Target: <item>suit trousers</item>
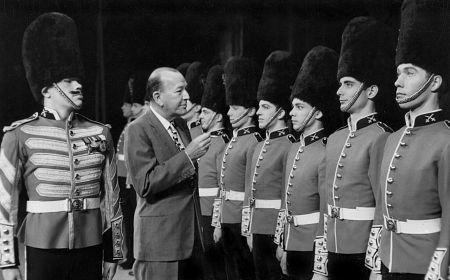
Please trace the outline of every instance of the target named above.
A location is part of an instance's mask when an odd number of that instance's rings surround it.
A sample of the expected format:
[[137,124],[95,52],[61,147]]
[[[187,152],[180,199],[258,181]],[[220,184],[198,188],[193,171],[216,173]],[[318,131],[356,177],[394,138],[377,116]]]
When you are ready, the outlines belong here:
[[79,249],[41,249],[28,246],[26,248],[26,270],[27,280],[102,280],[103,247],[102,245],[98,245]]
[[265,234],[253,234],[253,256],[256,278],[258,280],[275,280],[286,279],[286,276],[282,274],[280,263],[276,257],[276,253],[277,245],[273,242],[274,236]]
[[402,273],[390,273],[387,267],[382,263],[381,266],[382,280],[423,280],[425,276],[424,274],[420,274]]
[[288,276],[289,280],[309,280],[313,277],[314,259],[314,251],[286,251],[286,261]]
[[204,280],[225,280],[226,278],[224,259],[223,248],[221,245],[222,240],[216,244],[213,238],[214,227],[211,226],[212,216],[202,216],[202,232],[205,249],[204,255],[202,253],[202,263],[204,275]]
[[228,280],[250,280],[254,279],[254,268],[252,256],[247,244],[246,238],[241,235],[241,223],[230,224],[224,223],[221,224],[222,230],[222,241],[225,263],[226,274]]
[[126,182],[126,177],[118,177],[118,181],[120,189],[120,203],[123,215],[124,237],[124,244],[125,242],[124,251],[124,262],[120,264],[123,268],[127,269],[131,268],[134,261],[133,250],[133,238],[134,228],[133,224],[134,214],[136,206],[136,192],[132,187],[127,189]]
[[329,252],[328,255],[328,266],[329,280],[368,280],[370,276],[371,271],[365,265],[365,253],[357,254],[344,254]]

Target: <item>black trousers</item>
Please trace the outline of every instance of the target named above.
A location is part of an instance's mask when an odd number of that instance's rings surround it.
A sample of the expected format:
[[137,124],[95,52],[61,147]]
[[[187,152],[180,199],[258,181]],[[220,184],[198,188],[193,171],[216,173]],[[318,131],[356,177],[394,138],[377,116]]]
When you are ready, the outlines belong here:
[[26,268],[27,280],[102,280],[102,275],[103,249],[102,245],[95,246],[78,249],[42,249],[26,246]]
[[329,280],[365,280],[369,279],[371,271],[365,265],[365,253],[357,254],[343,254],[328,252],[328,266]]
[[424,274],[420,274],[402,273],[389,273],[389,271],[387,267],[382,263],[381,266],[382,280],[423,280],[425,276]]
[[219,241],[217,245],[214,241],[213,236],[214,228],[211,224],[212,216],[202,216],[202,232],[205,249],[205,251],[202,257],[202,261],[204,276],[204,280],[225,280],[226,278],[223,249]]
[[223,248],[226,274],[228,280],[250,280],[254,279],[254,268],[252,256],[247,244],[246,238],[241,235],[241,223],[231,224],[227,224],[225,223],[221,225],[222,229],[222,242],[221,244]]
[[130,269],[134,261],[133,250],[133,238],[134,228],[133,224],[134,220],[134,214],[136,206],[136,194],[133,188],[126,189],[126,177],[118,177],[118,179],[120,190],[120,203],[122,211],[123,216],[125,251],[124,262],[120,265],[126,269]]
[[286,261],[288,276],[288,280],[309,280],[313,277],[314,257],[314,251],[286,251]]
[[253,257],[255,269],[256,279],[259,280],[275,280],[286,279],[286,276],[283,275],[281,270],[280,263],[276,257],[276,253],[277,245],[273,241],[274,235],[258,234],[253,234]]

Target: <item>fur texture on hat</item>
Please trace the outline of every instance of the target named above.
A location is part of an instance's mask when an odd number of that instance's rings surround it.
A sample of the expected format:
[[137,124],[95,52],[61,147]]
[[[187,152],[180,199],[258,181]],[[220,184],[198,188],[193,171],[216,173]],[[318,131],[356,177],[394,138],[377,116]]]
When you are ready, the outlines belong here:
[[187,84],[186,89],[188,93],[190,98],[189,98],[192,103],[196,104],[200,104],[203,94],[205,81],[208,69],[205,64],[200,62],[196,61],[189,65],[185,77]]
[[188,62],[184,63],[183,63],[179,65],[176,69],[185,77],[186,75],[187,70],[190,65],[190,63],[186,63]]
[[227,110],[225,99],[225,89],[222,78],[224,71],[222,65],[216,65],[211,67],[207,75],[205,89],[202,98],[201,106],[209,109],[217,113],[222,114],[226,114]]

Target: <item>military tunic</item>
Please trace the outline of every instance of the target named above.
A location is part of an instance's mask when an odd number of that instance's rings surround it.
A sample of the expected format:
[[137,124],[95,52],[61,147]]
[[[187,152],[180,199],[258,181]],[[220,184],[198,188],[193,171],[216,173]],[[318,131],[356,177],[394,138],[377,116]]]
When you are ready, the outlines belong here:
[[314,272],[320,274],[327,275],[327,251],[339,254],[364,254],[366,251],[370,232],[375,213],[375,197],[379,190],[378,180],[379,168],[381,161],[382,153],[386,139],[391,129],[381,122],[377,121],[377,114],[373,113],[357,120],[354,131],[351,127],[351,118],[348,119],[348,126],[336,131],[328,138],[326,150],[326,182],[324,191],[327,195],[327,204],[321,209],[323,214],[316,239]]
[[319,186],[325,182],[325,166],[324,162],[326,137],[324,137],[324,130],[322,129],[304,137],[298,142],[293,144],[289,151],[286,163],[286,170],[284,176],[284,184],[282,190],[282,208],[279,214],[279,221],[275,235],[276,243],[282,246],[287,251],[312,251],[313,247],[320,215],[320,203]]
[[117,144],[116,155],[117,153],[117,176],[126,178],[127,176],[127,169],[125,164],[124,149],[124,145],[125,133],[131,121],[129,121],[125,126],[120,135]]
[[0,237],[2,241],[0,247],[0,267],[17,266],[18,262],[16,237],[19,225],[18,211],[22,208],[19,193],[24,189],[28,194],[26,226],[25,231],[25,245],[43,249],[70,249],[83,248],[101,244],[106,239],[113,243],[104,244],[105,260],[122,259],[122,215],[118,199],[119,189],[117,181],[114,146],[108,127],[75,113],[71,114],[66,121],[56,120],[50,112],[44,110],[41,115],[35,114],[28,119],[19,121],[4,129],[5,133],[1,146],[0,159]]
[[427,274],[425,279],[447,279],[449,262],[450,222],[450,131],[449,122],[444,120],[443,112],[439,110],[418,115],[413,123],[409,113],[405,115],[406,125],[387,139],[382,162],[380,178],[381,191],[379,198],[384,222],[384,226],[381,232],[380,258],[383,263],[392,273],[404,273]]

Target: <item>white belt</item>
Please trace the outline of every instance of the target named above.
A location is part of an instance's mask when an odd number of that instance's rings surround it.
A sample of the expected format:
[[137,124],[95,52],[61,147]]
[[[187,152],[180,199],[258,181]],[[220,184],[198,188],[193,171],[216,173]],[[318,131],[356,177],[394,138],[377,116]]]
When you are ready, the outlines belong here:
[[299,215],[289,215],[286,217],[288,222],[294,224],[294,226],[305,225],[314,224],[318,224],[319,222],[320,216],[320,212],[316,212],[314,213]]
[[428,234],[440,232],[441,228],[441,218],[430,219],[424,220],[411,220],[401,221],[384,216],[384,226],[388,231],[392,231],[396,233],[415,234]]
[[217,197],[218,192],[219,188],[217,187],[215,188],[199,188],[199,196],[202,197]]
[[255,208],[265,208],[276,209],[280,209],[281,207],[281,200],[273,200],[259,199],[255,199]]
[[26,210],[30,213],[42,213],[65,212],[79,211],[91,209],[96,209],[100,208],[100,198],[89,198],[69,199],[54,201],[27,201]]
[[373,207],[357,207],[353,209],[351,208],[343,208],[330,205],[328,205],[328,213],[329,217],[344,220],[373,220],[374,218],[375,212],[375,208]]
[[122,161],[126,161],[125,160],[124,154],[117,154],[117,156],[118,160]]
[[227,190],[222,192],[222,195],[225,200],[243,201],[244,201],[245,192],[242,192],[230,190],[229,191]]

